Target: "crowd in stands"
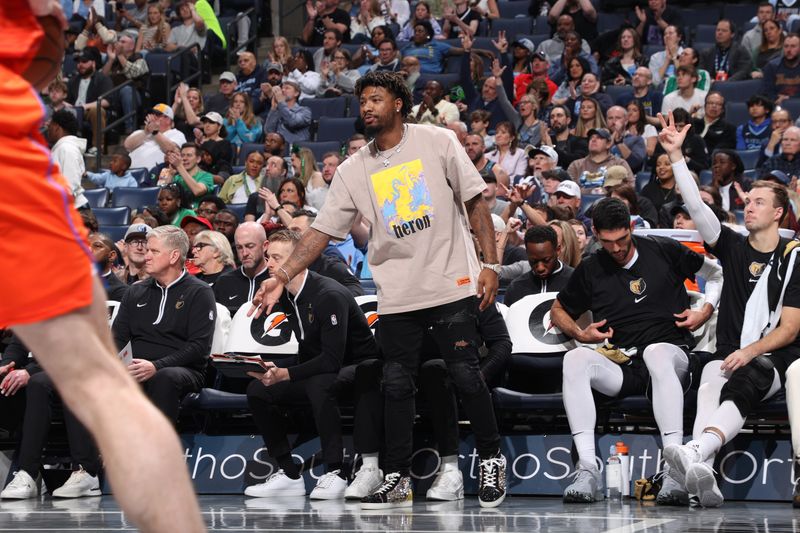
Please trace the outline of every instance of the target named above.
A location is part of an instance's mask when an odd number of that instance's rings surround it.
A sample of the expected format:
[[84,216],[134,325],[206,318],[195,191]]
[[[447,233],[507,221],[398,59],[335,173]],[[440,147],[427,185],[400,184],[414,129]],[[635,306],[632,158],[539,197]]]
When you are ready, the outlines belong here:
[[[224,70],[210,90],[181,83],[168,100],[148,93],[148,56],[195,46],[202,55],[214,41],[225,41],[218,17],[208,0],[136,0],[111,13],[103,2],[63,1],[71,17],[66,41],[75,65],[44,92],[49,115],[44,131],[92,235],[92,250],[122,307],[113,329],[118,343],[132,342],[134,354],[152,347],[152,360],[134,360],[139,381],[158,380],[147,391],[174,421],[181,397],[200,389],[213,325],[197,322],[214,307],[211,298],[235,314],[268,276],[269,235],[285,230],[278,239],[293,245],[322,209],[339,164],[368,144],[354,95],[359,78],[370,72],[399,72],[415,99],[407,121],[451,129],[487,185],[483,195],[492,214],[507,306],[530,294],[561,291],[580,263],[601,247],[592,232],[592,205],[604,197],[617,198],[627,207],[633,227],[696,229],[677,184],[670,158],[658,141],[661,114],[674,116],[675,128],[691,127],[680,148],[703,201],[723,225],[743,224],[743,212],[753,181],[768,180],[788,191],[789,212],[780,225],[796,233],[800,206],[800,36],[795,31],[800,8],[763,1],[752,8],[753,22],[720,17],[708,35],[700,35],[678,7],[654,0],[625,13],[601,13],[587,0],[530,1],[530,33],[512,34],[503,28],[505,2],[457,0],[439,11],[425,0],[361,0],[348,6],[336,0],[306,2],[302,34],[296,43],[275,35],[267,57],[257,58],[252,50],[239,52],[235,70]],[[356,297],[372,277],[367,260],[370,222],[358,216],[346,241],[332,241],[310,271],[334,279]],[[111,198],[130,188],[159,188],[149,205],[136,205],[125,223],[109,224],[100,220],[106,204],[90,205],[87,188],[107,188]],[[88,172],[82,156],[110,149],[97,127],[128,114],[117,129],[124,137],[105,170]],[[170,315],[184,303],[163,299],[156,287],[181,282],[191,294],[196,332]],[[35,478],[46,427],[33,435],[22,469]],[[90,477],[100,469],[94,448],[72,450]],[[173,321],[180,333],[153,336],[152,324]],[[52,395],[52,383],[41,377],[29,384]],[[266,402],[263,391],[250,391],[252,405]],[[152,317],[131,303],[150,300]],[[128,82],[110,101],[99,96]],[[604,32],[604,17],[619,21]],[[47,409],[37,398],[36,412]],[[273,421],[261,416],[260,428]]]

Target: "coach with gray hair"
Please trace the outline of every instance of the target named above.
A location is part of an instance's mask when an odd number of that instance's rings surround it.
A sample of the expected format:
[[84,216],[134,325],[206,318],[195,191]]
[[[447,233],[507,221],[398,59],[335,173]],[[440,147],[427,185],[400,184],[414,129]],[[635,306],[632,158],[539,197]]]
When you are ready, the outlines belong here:
[[141,383],[148,397],[174,423],[177,419],[181,401],[188,393],[199,391],[203,384],[207,358],[210,353],[216,317],[216,305],[211,287],[187,273],[184,266],[189,247],[188,236],[175,226],[160,226],[148,234],[144,268],[150,278],[131,286],[122,302],[112,328],[116,346],[121,349],[131,342],[133,360],[127,367],[133,378]]

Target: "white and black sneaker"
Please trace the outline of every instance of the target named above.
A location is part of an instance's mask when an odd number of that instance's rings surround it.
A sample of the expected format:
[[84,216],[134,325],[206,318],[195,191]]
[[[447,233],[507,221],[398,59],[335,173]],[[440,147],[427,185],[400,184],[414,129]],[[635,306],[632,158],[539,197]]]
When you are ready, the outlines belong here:
[[366,510],[408,507],[413,506],[413,495],[410,476],[403,476],[399,471],[386,474],[382,485],[374,492],[361,500],[361,508]]
[[496,507],[502,503],[506,494],[506,459],[499,451],[497,455],[488,459],[481,460],[479,464],[479,484],[478,497],[480,506],[487,508]]

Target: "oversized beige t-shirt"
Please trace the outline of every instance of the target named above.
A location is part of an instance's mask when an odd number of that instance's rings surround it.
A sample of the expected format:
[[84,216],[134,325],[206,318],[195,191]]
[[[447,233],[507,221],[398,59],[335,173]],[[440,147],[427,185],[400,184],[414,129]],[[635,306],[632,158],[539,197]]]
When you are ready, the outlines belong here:
[[366,145],[339,166],[332,181],[325,203],[312,227],[339,239],[346,237],[359,211],[371,225],[368,260],[378,291],[378,312],[382,314],[398,313],[427,308],[459,300],[476,294],[476,282],[480,267],[468,228],[464,203],[483,192],[485,184],[453,132],[445,128],[423,125],[408,125],[407,137],[398,153],[393,148],[376,157],[373,142]]

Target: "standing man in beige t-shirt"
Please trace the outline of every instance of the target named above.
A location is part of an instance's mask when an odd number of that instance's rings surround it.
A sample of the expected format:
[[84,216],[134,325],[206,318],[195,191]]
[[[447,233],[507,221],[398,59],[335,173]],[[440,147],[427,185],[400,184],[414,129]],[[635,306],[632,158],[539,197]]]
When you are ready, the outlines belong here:
[[[367,73],[356,85],[367,135],[375,138],[348,158],[337,169],[321,212],[282,268],[263,284],[253,300],[255,314],[271,309],[288,282],[311,263],[323,251],[330,238],[344,239],[359,212],[371,224],[368,262],[378,288],[378,311],[381,316],[380,344],[385,359],[383,377],[386,446],[384,483],[362,500],[362,508],[377,509],[413,505],[410,475],[415,386],[423,334],[430,327],[469,417],[480,457],[479,503],[485,507],[497,506],[504,500],[506,460],[499,450],[500,441],[489,392],[480,374],[478,360],[477,311],[493,304],[497,289],[499,269],[490,214],[482,195],[485,184],[452,131],[441,127],[403,124],[412,107],[411,95],[399,74],[384,71]],[[486,262],[480,265],[470,238],[470,225],[479,240]]]

